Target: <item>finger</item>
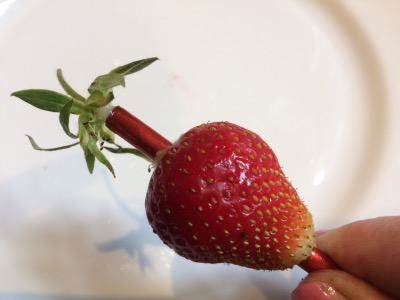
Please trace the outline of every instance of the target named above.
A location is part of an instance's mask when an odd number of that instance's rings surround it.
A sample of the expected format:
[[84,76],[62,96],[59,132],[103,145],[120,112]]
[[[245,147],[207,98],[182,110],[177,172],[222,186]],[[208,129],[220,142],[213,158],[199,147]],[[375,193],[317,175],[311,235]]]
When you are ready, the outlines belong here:
[[292,293],[292,299],[296,300],[313,299],[323,300],[324,299],[340,300],[344,299],[357,300],[394,300],[391,296],[385,294],[374,287],[368,284],[364,281],[354,276],[343,271],[335,270],[322,270],[320,271],[312,272],[306,277]]
[[330,256],[335,261],[339,268],[362,279],[383,291],[400,299],[400,254],[400,217],[382,217],[380,218],[372,219],[355,222],[336,229],[330,230],[317,237],[317,244],[319,248]]

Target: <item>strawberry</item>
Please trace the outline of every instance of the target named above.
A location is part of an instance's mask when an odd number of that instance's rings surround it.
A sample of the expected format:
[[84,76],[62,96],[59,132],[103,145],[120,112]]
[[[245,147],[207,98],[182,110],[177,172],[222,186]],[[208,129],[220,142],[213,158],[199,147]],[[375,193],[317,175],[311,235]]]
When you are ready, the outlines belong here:
[[234,124],[222,122],[215,122],[195,127],[184,134],[172,145],[158,154],[156,167],[151,178],[146,198],[146,211],[149,222],[162,241],[181,255],[193,261],[207,263],[225,263],[266,270],[280,270],[292,267],[308,257],[315,246],[312,217],[283,173],[276,157],[270,147],[255,133]]
[[[78,145],[82,147],[89,172],[93,172],[95,161],[102,163],[115,175],[113,167],[101,150],[107,150],[116,153],[131,153],[147,159],[154,163],[155,168],[150,181],[145,202],[147,218],[154,231],[162,241],[181,255],[193,261],[207,263],[225,263],[266,270],[280,270],[290,268],[297,264],[308,272],[336,267],[335,263],[315,246],[312,217],[283,173],[275,155],[269,146],[256,134],[239,126],[225,122],[208,123],[194,128],[184,134],[173,144],[137,118],[119,106],[114,107],[109,103],[114,99],[113,87],[125,86],[125,76],[139,71],[153,63],[158,58],[147,58],[118,67],[105,74],[97,77],[88,89],[89,95],[85,97],[76,92],[66,81],[61,71],[57,70],[57,77],[66,95],[49,90],[33,89],[18,91],[11,94],[40,109],[59,113],[59,121],[64,131],[70,138],[79,140],[64,146],[52,148],[41,148],[32,137],[28,136],[34,150],[51,151],[65,149]],[[70,114],[78,115],[78,133],[74,134],[69,129]],[[115,143],[114,132],[131,144],[136,148],[124,148]]]

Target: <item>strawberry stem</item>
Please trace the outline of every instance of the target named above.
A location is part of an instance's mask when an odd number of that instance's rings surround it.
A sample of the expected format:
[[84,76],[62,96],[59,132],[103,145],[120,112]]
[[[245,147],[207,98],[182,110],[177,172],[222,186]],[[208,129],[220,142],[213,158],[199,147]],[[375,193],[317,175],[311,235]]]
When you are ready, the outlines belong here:
[[310,255],[305,260],[298,264],[302,269],[309,273],[313,272],[314,271],[325,269],[338,269],[338,267],[332,259],[326,254],[319,249],[318,248],[314,248]]
[[155,161],[157,152],[161,151],[171,145],[171,142],[166,139],[147,125],[120,106],[115,106],[111,111],[106,119],[106,126],[115,133],[142,152],[153,161]]

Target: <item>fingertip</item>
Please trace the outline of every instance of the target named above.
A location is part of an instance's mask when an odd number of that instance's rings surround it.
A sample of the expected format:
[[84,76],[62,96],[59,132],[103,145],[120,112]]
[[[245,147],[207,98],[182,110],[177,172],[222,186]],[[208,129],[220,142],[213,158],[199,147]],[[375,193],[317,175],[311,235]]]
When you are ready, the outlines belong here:
[[317,238],[323,235],[329,231],[330,230],[319,230],[315,231],[315,234],[316,238]]
[[381,290],[393,295],[400,297],[400,287],[398,283],[398,272],[400,265],[400,259],[398,259],[398,253],[400,249],[400,235],[396,234],[400,231],[400,217],[396,216],[392,217],[383,217],[372,219],[357,221],[328,231],[324,230],[316,234],[316,242],[319,249],[331,257],[340,269],[361,279],[372,284]]
[[375,287],[369,284],[363,280],[343,271],[337,270],[321,270],[310,273],[298,286],[292,293],[291,296],[293,300],[301,300],[305,299],[310,300],[316,299],[321,300],[333,299],[370,300],[392,300],[393,298],[387,294],[379,290]]
[[309,300],[313,299],[324,300],[343,300],[348,299],[338,291],[336,291],[334,287],[326,283],[320,282],[309,282],[307,283],[302,283],[292,292],[291,296],[293,300]]

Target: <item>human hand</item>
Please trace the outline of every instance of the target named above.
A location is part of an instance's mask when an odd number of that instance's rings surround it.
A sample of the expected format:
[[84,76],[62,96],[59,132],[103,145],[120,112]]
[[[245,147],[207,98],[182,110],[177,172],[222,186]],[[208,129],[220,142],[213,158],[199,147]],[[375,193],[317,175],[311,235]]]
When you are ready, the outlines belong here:
[[318,234],[317,239],[318,248],[328,254],[337,264],[341,270],[323,270],[310,273],[292,293],[292,299],[296,300],[311,299],[350,299],[354,300],[361,299],[365,300],[372,299],[400,299],[400,217],[383,217],[355,222],[341,227]]

